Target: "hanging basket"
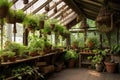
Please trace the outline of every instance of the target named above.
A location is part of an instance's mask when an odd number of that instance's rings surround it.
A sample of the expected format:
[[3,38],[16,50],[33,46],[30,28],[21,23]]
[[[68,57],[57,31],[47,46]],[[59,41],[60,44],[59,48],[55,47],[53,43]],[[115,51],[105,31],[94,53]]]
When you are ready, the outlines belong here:
[[57,7],[54,8],[54,13],[57,13]]
[[48,3],[45,7],[45,9],[48,13],[49,9],[49,5]]
[[89,26],[84,18],[81,22],[80,29],[85,29],[89,28]]
[[103,32],[109,32],[113,30],[113,14],[109,6],[107,5],[108,6],[103,6],[100,10],[98,15],[96,19],[96,26],[98,29],[98,31]]
[[25,4],[28,4],[29,0],[23,0],[24,5]]
[[6,19],[7,23],[14,24],[16,21],[15,17],[7,16]]
[[51,23],[50,26],[51,30],[53,30],[55,26],[55,24]]
[[9,7],[5,6],[1,6],[3,7],[0,7],[0,18],[5,18],[8,13]]
[[109,7],[110,6],[103,6],[100,10],[98,15],[96,19],[96,22],[100,24],[106,23],[110,23],[111,21],[111,15],[112,13]]

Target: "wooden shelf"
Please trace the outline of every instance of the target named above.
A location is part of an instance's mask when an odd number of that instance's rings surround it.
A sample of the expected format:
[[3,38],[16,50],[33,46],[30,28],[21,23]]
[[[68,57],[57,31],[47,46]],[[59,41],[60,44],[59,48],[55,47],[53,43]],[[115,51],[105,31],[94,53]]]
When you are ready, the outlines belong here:
[[91,65],[91,61],[86,58],[89,56],[94,56],[96,54],[93,53],[81,52],[79,54],[79,67],[83,67],[81,66],[85,64],[86,65]]
[[25,59],[17,60],[13,62],[4,62],[0,64],[1,66],[14,64],[24,62],[37,59],[40,58],[49,56],[59,54],[62,52],[56,52],[58,51],[55,52],[46,54],[42,56],[38,56],[32,57]]
[[90,65],[92,63],[90,62],[83,61],[82,64],[86,64]]

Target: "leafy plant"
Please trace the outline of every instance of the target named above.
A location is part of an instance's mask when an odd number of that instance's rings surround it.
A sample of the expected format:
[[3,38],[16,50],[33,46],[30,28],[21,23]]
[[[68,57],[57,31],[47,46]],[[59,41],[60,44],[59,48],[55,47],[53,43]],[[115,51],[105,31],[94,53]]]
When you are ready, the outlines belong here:
[[97,49],[98,50],[93,50],[93,54],[94,52],[95,56],[89,56],[88,59],[91,60],[92,60],[93,65],[97,64],[98,62],[98,64],[102,63],[103,60],[106,55],[106,51]]
[[6,6],[7,7],[11,7],[12,5],[11,1],[10,3],[9,0],[0,0],[0,7]]
[[88,37],[85,43],[86,43],[86,44],[89,48],[93,48],[97,47],[98,43],[98,39],[95,37]]
[[113,45],[111,49],[111,53],[115,55],[120,55],[120,44],[116,44],[118,45]]
[[39,25],[38,23],[38,19],[34,16],[31,14],[32,15],[27,15],[24,20],[23,23],[27,29],[28,27],[29,29],[30,31],[30,29],[34,31]]
[[22,22],[24,19],[26,15],[25,15],[23,10],[17,10],[16,13],[15,12],[17,22]]
[[68,50],[66,53],[64,58],[66,59],[64,60],[75,59],[75,61],[78,57],[78,54],[73,50]]

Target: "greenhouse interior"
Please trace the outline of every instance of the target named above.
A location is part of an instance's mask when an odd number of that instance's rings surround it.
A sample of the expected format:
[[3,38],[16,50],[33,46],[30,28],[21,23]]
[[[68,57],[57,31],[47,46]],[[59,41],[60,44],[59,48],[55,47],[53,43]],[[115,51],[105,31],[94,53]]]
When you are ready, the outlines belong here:
[[0,80],[120,80],[120,0],[0,0]]

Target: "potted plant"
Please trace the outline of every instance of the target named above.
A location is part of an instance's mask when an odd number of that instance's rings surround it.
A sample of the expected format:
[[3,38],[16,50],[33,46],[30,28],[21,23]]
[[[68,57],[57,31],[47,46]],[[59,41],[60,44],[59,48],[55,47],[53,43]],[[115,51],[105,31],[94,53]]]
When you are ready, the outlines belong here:
[[53,30],[55,26],[56,23],[58,23],[58,20],[54,19],[50,19],[49,22],[50,22],[50,26],[51,30]]
[[68,50],[65,54],[65,58],[64,56],[66,62],[67,61],[68,62],[68,66],[71,68],[74,67],[75,63],[75,62],[78,58],[78,54],[73,50]]
[[88,37],[85,43],[86,43],[86,46],[90,48],[94,48],[97,47],[98,43],[98,41],[97,37]]
[[40,51],[44,49],[44,41],[41,37],[41,39],[35,36],[32,36],[31,40],[30,41],[28,46],[29,50],[29,52],[31,52],[35,54],[36,55],[40,55],[38,53],[40,49]]
[[9,0],[0,0],[0,18],[5,18],[8,13],[9,9],[12,5],[11,1],[10,3]]
[[20,59],[27,58],[28,58],[29,53],[28,55],[28,53],[29,51],[27,46],[21,45],[20,44],[19,53],[19,57]]
[[48,18],[49,17],[44,14],[40,14],[39,16],[38,14],[39,22],[40,29],[43,29],[44,27],[44,21],[48,19]]
[[28,4],[29,0],[23,0],[24,5],[25,4]]
[[51,35],[49,34],[51,34],[50,23],[47,21],[45,21],[43,32],[43,33]]
[[93,50],[93,54],[94,52],[95,56],[89,56],[88,59],[91,60],[92,60],[92,65],[95,66],[97,72],[98,70],[99,72],[103,70],[103,62],[106,55],[106,52],[103,50],[96,49],[98,50]]
[[16,14],[16,22],[21,23],[22,23],[26,15],[25,14],[23,10],[17,10],[15,14]]
[[72,47],[73,49],[77,49],[79,46],[79,41],[77,39],[72,42]]
[[14,24],[16,21],[16,11],[12,9],[10,9],[6,17],[7,24],[8,23]]
[[15,52],[9,51],[7,52],[9,53],[6,53],[8,56],[9,61],[13,61],[11,62],[16,61],[16,57],[15,54],[16,56]]
[[36,17],[31,14],[32,15],[27,15],[24,20],[23,23],[28,30],[32,32],[35,32],[36,27],[38,27],[38,19],[36,19]]
[[113,45],[111,48],[111,58],[114,62],[118,63],[117,67],[118,65],[118,70],[120,73],[120,44],[116,44],[118,45]]

